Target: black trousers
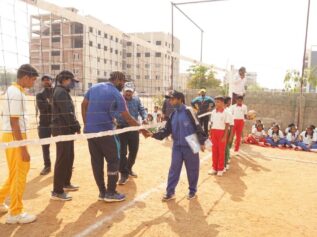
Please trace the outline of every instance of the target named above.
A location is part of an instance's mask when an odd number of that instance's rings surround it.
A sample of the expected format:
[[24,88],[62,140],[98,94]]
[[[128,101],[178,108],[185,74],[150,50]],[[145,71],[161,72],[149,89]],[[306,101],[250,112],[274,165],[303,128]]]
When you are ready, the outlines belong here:
[[74,141],[67,141],[65,142],[57,142],[56,145],[56,159],[54,173],[54,187],[53,191],[60,194],[64,192],[63,187],[71,184],[72,171],[74,160]]
[[[100,194],[104,195],[107,191],[109,193],[113,193],[116,191],[116,187],[118,179],[118,174],[120,155],[120,139],[116,136],[104,136],[106,137],[93,138],[88,140],[89,151],[91,156],[91,163],[95,180],[97,185],[99,189]],[[107,173],[108,179],[107,190],[105,186],[104,175],[104,159],[107,163]]]
[[120,134],[119,135],[121,145],[120,158],[120,173],[128,175],[132,170],[132,168],[135,163],[139,147],[139,132],[137,131],[131,131],[133,132],[128,132]]
[[210,117],[209,116],[205,116],[200,118],[199,119],[200,126],[204,129],[204,131],[208,137],[209,132],[208,134],[208,125]]
[[[44,162],[44,166],[47,167],[51,167],[50,152],[50,146],[49,144],[47,145],[42,145],[42,150]],[[40,139],[44,138],[48,138],[51,137],[52,134],[51,129],[52,128],[48,127],[39,126],[38,130],[38,134]]]

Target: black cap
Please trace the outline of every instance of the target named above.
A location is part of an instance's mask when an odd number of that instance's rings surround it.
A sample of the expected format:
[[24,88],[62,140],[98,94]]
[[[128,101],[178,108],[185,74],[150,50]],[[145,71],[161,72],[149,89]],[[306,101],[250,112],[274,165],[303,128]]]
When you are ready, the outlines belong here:
[[50,74],[45,74],[41,77],[41,81],[44,81],[42,80],[47,79],[52,80],[52,76],[48,75]]
[[76,82],[80,82],[76,79],[75,78],[74,74],[70,71],[66,70],[64,70],[62,71],[58,74],[56,78],[59,83],[60,81],[60,83],[64,80],[70,79]]
[[185,98],[184,94],[180,92],[174,90],[170,95],[166,95],[165,98],[168,99],[175,98],[184,100]]

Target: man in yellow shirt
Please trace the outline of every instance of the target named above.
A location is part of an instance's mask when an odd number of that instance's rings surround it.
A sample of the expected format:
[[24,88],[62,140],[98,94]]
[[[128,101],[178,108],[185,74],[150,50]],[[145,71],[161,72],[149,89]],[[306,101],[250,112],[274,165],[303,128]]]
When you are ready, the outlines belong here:
[[[5,213],[9,211],[9,214],[6,220],[6,223],[11,224],[22,224],[34,222],[36,220],[36,216],[28,214],[23,212],[23,206],[22,199],[25,188],[27,175],[30,168],[30,156],[26,146],[20,146],[22,147],[10,148],[5,150],[9,174],[9,176],[5,182],[0,188],[0,213]],[[33,87],[35,81],[38,76],[36,69],[29,64],[24,64],[18,69],[17,76],[17,82],[10,86],[9,86],[5,95],[5,99],[3,107],[3,131],[2,142],[9,142],[22,140],[26,139],[27,121],[26,100],[25,89]],[[10,198],[10,207],[6,206],[5,200],[8,195]]]

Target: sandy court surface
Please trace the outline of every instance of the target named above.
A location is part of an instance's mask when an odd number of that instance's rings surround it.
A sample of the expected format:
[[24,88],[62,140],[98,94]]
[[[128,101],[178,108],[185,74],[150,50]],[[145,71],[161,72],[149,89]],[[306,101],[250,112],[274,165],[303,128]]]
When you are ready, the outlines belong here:
[[[73,183],[80,185],[80,192],[72,193],[73,201],[65,203],[53,201],[49,199],[52,188],[52,175],[43,177],[39,175],[42,165],[41,151],[39,147],[29,147],[33,158],[24,199],[25,210],[38,215],[38,221],[28,225],[5,225],[5,216],[0,216],[0,236],[21,236],[25,237],[62,236],[151,236],[155,237],[168,236],[305,236],[310,237],[317,236],[317,171],[317,154],[273,149],[244,145],[240,155],[232,159],[230,171],[222,177],[208,176],[207,172],[211,165],[210,153],[201,153],[201,166],[198,195],[198,199],[190,201],[186,200],[187,188],[187,181],[184,169],[177,190],[177,199],[168,203],[162,203],[160,198],[164,192],[168,169],[170,164],[170,143],[141,139],[141,145],[135,169],[139,177],[118,188],[122,192],[127,194],[127,200],[121,203],[109,204],[97,201],[98,191],[93,178],[87,146],[86,142],[76,142],[76,153]],[[4,155],[1,150],[0,167],[0,182],[4,182],[7,173]],[[53,144],[52,155],[55,161],[55,148]]]

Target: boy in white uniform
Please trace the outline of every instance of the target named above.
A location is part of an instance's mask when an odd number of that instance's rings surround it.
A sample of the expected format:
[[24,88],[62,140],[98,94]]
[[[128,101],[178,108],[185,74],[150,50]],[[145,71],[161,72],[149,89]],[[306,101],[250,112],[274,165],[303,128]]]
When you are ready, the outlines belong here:
[[237,104],[233,105],[231,108],[234,120],[234,127],[233,132],[236,137],[234,151],[237,152],[239,151],[242,135],[243,130],[244,126],[245,120],[247,117],[247,107],[244,103],[243,105],[243,96],[238,96],[237,99]]
[[[0,188],[0,214],[10,211],[6,221],[7,224],[24,224],[33,222],[36,220],[36,216],[28,214],[23,212],[23,206],[22,199],[26,184],[27,175],[30,168],[30,156],[26,146],[20,146],[22,147],[9,148],[5,150],[7,163],[9,171],[9,175],[5,183]],[[3,107],[3,129],[2,142],[7,142],[20,141],[26,139],[26,127],[27,123],[26,118],[27,114],[26,107],[26,103],[27,99],[25,93],[25,88],[32,88],[38,76],[38,73],[35,68],[28,64],[24,64],[18,69],[17,76],[17,82],[10,86],[7,90]],[[10,196],[10,208],[7,207],[4,202],[7,196]]]

